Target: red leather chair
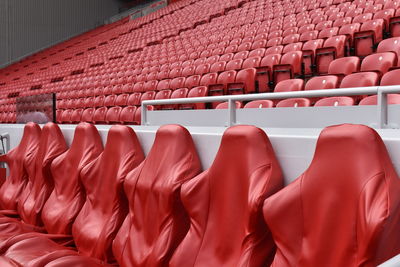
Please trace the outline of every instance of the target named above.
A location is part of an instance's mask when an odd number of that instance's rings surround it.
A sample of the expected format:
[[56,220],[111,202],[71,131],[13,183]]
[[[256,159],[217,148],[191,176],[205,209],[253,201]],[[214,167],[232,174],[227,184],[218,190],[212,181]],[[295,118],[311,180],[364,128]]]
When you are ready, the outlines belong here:
[[[187,234],[172,256],[169,266],[173,267],[182,266],[190,267],[195,266],[268,266],[273,257],[274,251],[274,245],[260,215],[261,205],[265,199],[282,188],[283,181],[280,167],[275,157],[273,149],[264,131],[253,126],[241,126],[233,126],[226,130],[222,138],[221,144],[213,163],[209,169],[183,185],[181,191],[181,200],[190,218],[190,227]],[[226,207],[235,207],[234,209]]]
[[[157,132],[154,143],[144,162],[137,168],[128,174],[124,185],[130,205],[128,214],[113,243],[113,252],[120,266],[160,266],[167,265],[170,257],[185,235],[188,229],[188,221],[183,218],[184,210],[179,198],[182,183],[189,181],[201,172],[201,165],[191,136],[187,130],[181,126],[175,125],[168,125],[160,128]],[[140,227],[143,225],[152,225],[152,227]]]
[[35,164],[35,159],[40,143],[41,129],[37,124],[29,122],[25,125],[22,138],[18,146],[11,150],[6,154],[0,156],[0,162],[6,162],[9,168],[9,175],[0,188],[0,203],[1,213],[4,214],[6,210],[8,214],[17,214],[17,205],[21,194],[28,181],[27,177],[34,176]]
[[[81,181],[86,191],[86,200],[72,226],[72,234],[76,248],[80,255],[91,257],[107,262],[113,261],[111,244],[127,213],[128,209],[123,190],[123,184],[128,173],[142,162],[144,157],[140,144],[132,128],[125,126],[116,125],[110,128],[104,151],[94,160],[83,168],[80,174]],[[69,255],[77,255],[79,254],[44,237],[33,237],[16,243],[7,249],[4,255],[23,266],[31,265],[43,266],[47,263],[58,258]]]
[[328,263],[332,266],[376,266],[400,252],[400,240],[397,234],[400,217],[398,210],[400,203],[400,195],[393,192],[400,191],[400,181],[393,167],[385,146],[379,135],[371,128],[361,125],[341,125],[326,128],[322,132],[318,140],[313,160],[308,169],[293,182],[264,202],[264,217],[278,248],[271,266],[323,266]]

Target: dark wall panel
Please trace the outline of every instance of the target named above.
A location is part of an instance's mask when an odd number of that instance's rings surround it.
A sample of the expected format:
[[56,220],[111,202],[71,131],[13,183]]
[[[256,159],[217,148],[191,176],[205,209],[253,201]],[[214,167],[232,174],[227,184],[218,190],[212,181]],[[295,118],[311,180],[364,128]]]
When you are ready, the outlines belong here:
[[118,13],[119,6],[117,0],[11,0],[2,0],[0,3],[0,40],[0,66],[13,61],[56,43],[93,28],[102,24],[104,20]]

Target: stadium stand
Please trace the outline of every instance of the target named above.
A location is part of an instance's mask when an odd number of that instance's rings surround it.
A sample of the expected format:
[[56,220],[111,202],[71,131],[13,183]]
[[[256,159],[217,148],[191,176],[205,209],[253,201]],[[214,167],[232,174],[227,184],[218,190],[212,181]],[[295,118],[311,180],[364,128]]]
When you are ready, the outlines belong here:
[[[108,109],[115,107],[138,107],[143,100],[163,97],[167,99],[173,96],[173,91],[178,89],[189,90],[199,85],[208,87],[208,95],[219,95],[264,92],[272,92],[280,81],[288,79],[302,79],[306,81],[314,76],[333,74],[339,77],[339,87],[355,86],[343,81],[344,77],[358,72],[373,71],[381,74],[372,84],[379,85],[382,75],[398,66],[397,7],[396,2],[388,1],[374,5],[367,1],[359,0],[353,2],[341,1],[240,1],[236,0],[222,1],[219,6],[208,0],[196,1],[185,0],[176,2],[147,16],[130,21],[122,20],[99,28],[31,56],[0,71],[0,121],[5,123],[16,122],[16,96],[27,96],[48,93],[57,93],[57,122],[62,123],[76,123],[80,121],[93,121],[99,123],[114,123],[119,121],[120,108],[114,108],[114,117],[106,119]],[[126,98],[135,97],[138,101],[124,102],[113,102],[122,95]],[[169,93],[156,94],[163,90],[173,90]],[[94,119],[89,119],[87,113],[93,113]],[[251,71],[244,70],[256,68],[256,75]],[[230,83],[244,83],[241,87]]]
[[[379,95],[314,95],[346,88],[376,88],[380,86],[400,85],[400,2],[396,0],[180,0],[142,18],[121,20],[101,27],[33,55],[0,71],[0,119],[4,132],[17,121],[18,98],[54,94],[56,121],[40,126],[34,122],[25,123],[21,139],[13,136],[13,148],[0,156],[0,167],[7,163],[8,175],[0,187],[0,266],[92,267],[103,266],[181,267],[260,266],[377,266],[400,253],[400,181],[396,171],[400,171],[397,130],[377,126],[362,118],[362,123],[310,128],[310,121],[314,119],[316,125],[331,115],[334,122],[340,111],[355,108],[359,114],[378,114],[381,125],[391,127],[382,110],[394,120],[389,110],[397,111],[395,104],[400,104],[400,94],[375,92]],[[148,113],[163,114],[176,112],[190,117],[200,111],[208,121],[223,120],[219,126],[165,124],[148,124]],[[242,125],[262,113],[269,115],[275,127]],[[306,114],[296,126],[282,127],[282,117],[291,117],[295,112]],[[297,178],[288,177],[287,161],[295,161],[303,170]],[[215,101],[191,103],[191,98],[217,96]],[[24,112],[41,112],[32,104],[24,101]],[[235,97],[258,96],[262,93],[275,96],[269,99]],[[166,103],[162,100],[175,100],[181,98],[190,101]],[[313,111],[322,112],[320,118],[310,116]],[[305,154],[310,154],[310,161],[303,161]],[[293,137],[291,131],[304,132]],[[161,100],[155,104],[142,101]]]

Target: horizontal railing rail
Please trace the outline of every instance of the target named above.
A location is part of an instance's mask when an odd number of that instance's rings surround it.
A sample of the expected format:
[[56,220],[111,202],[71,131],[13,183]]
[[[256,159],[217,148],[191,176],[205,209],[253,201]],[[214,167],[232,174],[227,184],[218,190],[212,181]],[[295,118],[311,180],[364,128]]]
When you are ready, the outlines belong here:
[[344,96],[367,95],[378,95],[377,106],[377,128],[385,128],[387,125],[387,114],[388,110],[387,105],[387,94],[396,93],[400,93],[400,85],[395,85],[393,86],[383,86],[361,87],[351,88],[331,89],[285,92],[261,93],[257,94],[235,95],[214,96],[204,97],[183,98],[154,100],[147,100],[142,102],[142,111],[141,115],[142,125],[148,125],[147,117],[148,113],[147,107],[153,105],[187,104],[194,103],[228,102],[228,107],[227,111],[228,117],[228,126],[236,125],[236,108],[235,101],[271,100],[293,98],[308,98],[323,97]]

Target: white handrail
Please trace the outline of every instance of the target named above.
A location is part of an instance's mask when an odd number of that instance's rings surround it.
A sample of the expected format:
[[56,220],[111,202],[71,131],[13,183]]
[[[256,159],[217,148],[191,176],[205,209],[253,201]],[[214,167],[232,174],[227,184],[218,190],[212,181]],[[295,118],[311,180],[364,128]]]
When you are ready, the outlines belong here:
[[269,100],[293,98],[307,98],[322,97],[343,96],[366,95],[378,95],[377,116],[377,128],[384,128],[387,124],[387,100],[386,95],[390,93],[400,93],[400,85],[395,85],[393,86],[383,86],[361,87],[352,88],[330,89],[286,92],[266,93],[239,95],[231,95],[202,97],[184,98],[153,100],[147,100],[142,102],[141,114],[142,118],[142,125],[147,125],[147,112],[148,114],[147,106],[152,105],[186,104],[193,103],[228,102],[228,106],[229,126],[234,125],[236,121],[236,108],[235,101]]

